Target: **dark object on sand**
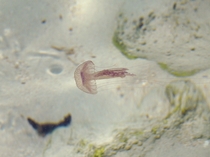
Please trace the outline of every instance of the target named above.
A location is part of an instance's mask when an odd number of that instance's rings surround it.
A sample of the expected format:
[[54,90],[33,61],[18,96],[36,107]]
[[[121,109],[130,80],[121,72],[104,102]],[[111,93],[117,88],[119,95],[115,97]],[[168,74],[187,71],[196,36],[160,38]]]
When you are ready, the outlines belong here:
[[65,116],[63,120],[59,122],[55,123],[51,122],[47,123],[43,123],[41,124],[35,121],[29,117],[27,119],[30,125],[36,130],[39,135],[44,137],[46,135],[53,132],[56,128],[60,127],[64,127],[70,125],[71,121],[71,114],[67,114],[69,115]]

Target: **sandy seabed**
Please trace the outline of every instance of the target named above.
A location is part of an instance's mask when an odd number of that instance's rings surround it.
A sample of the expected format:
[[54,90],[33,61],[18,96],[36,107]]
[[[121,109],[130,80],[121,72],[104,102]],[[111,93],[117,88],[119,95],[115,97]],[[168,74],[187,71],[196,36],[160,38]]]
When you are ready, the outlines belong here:
[[[209,111],[209,96],[210,90],[208,78],[209,70],[201,72],[185,80],[173,76],[160,68],[155,62],[143,59],[129,60],[113,45],[112,40],[117,24],[117,19],[126,3],[121,0],[60,0],[56,1],[48,0],[40,1],[26,0],[0,0],[0,131],[0,157],[84,157],[88,156],[95,157],[111,156],[116,157],[156,157],[175,157],[179,156],[186,157],[208,157],[210,153],[209,140],[210,136]],[[78,65],[87,60],[92,60],[96,66],[96,70],[119,67],[128,68],[130,72],[136,74],[136,77],[98,82],[98,93],[93,95],[82,92],[77,87],[74,80],[74,71]],[[59,121],[70,112],[72,119],[70,126],[57,129],[50,134],[44,137],[39,136],[26,120],[29,117],[41,123]],[[189,106],[188,102],[195,105]]]

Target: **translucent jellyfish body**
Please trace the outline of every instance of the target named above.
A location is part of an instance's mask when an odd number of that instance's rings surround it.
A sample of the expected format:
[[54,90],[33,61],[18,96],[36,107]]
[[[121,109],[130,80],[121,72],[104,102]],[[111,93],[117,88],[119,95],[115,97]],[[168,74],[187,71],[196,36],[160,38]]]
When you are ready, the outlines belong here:
[[107,79],[121,77],[119,78],[123,78],[127,76],[136,76],[133,74],[131,74],[126,71],[129,69],[123,68],[117,68],[107,69],[100,71],[95,71],[95,66],[93,62],[91,61],[86,61],[77,67],[74,74],[75,81],[78,88],[86,93],[95,94],[97,93],[97,87],[96,80]]

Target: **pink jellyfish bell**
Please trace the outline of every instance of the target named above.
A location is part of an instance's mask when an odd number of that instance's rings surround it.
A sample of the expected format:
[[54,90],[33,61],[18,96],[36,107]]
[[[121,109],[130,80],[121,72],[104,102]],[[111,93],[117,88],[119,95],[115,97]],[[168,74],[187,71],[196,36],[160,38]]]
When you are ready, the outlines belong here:
[[115,78],[119,77],[123,78],[127,76],[136,76],[133,74],[131,74],[126,71],[129,69],[124,68],[120,68],[106,69],[101,71],[95,72],[95,66],[93,62],[91,61],[86,61],[77,67],[74,74],[75,81],[78,88],[86,93],[95,94],[97,93],[97,89],[96,80],[105,79]]

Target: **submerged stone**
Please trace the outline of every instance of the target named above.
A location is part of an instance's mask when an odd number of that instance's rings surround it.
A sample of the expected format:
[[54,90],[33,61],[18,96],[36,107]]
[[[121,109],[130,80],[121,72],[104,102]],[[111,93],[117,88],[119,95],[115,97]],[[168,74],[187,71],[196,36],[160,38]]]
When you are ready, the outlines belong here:
[[[205,15],[208,11],[210,13],[208,6],[210,5],[210,1],[206,1],[203,3],[198,5],[196,1],[187,1],[184,3],[181,1],[173,1],[163,0],[159,1],[151,0],[146,1],[138,0],[130,0],[125,3],[120,12],[117,21],[117,26],[113,36],[113,43],[128,59],[142,58],[154,61],[159,64],[160,67],[172,75],[181,77],[186,76],[190,76],[202,70],[210,68],[210,57],[208,51],[210,47],[209,43],[210,37],[206,32],[210,31],[209,24],[210,26],[210,17]],[[140,5],[142,9],[138,9]]]

